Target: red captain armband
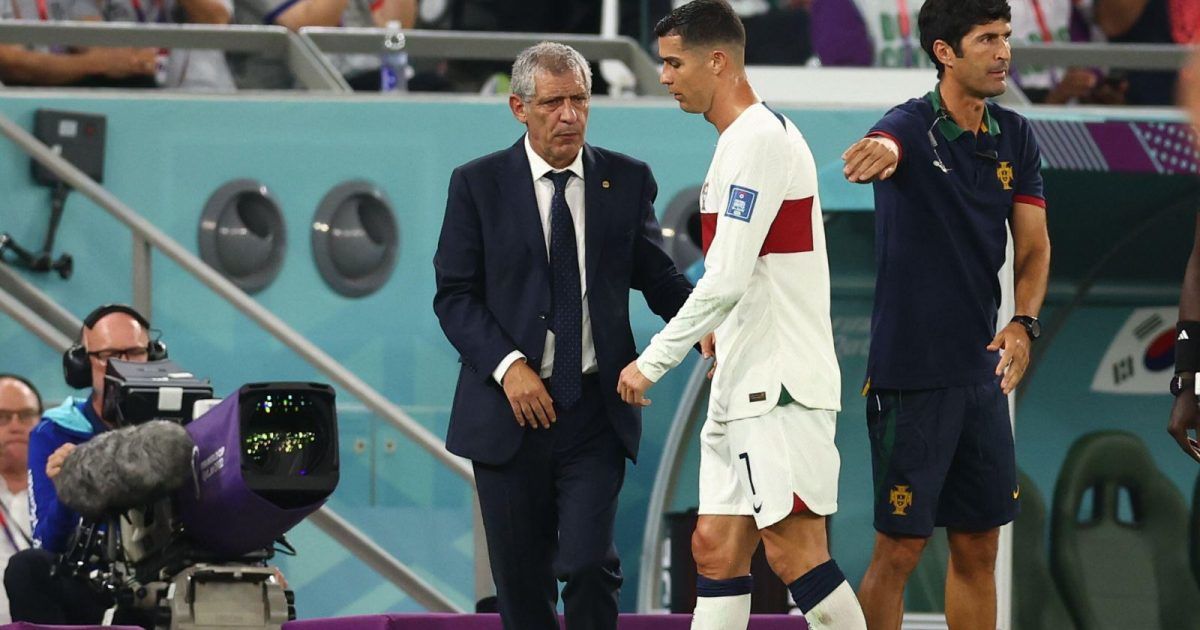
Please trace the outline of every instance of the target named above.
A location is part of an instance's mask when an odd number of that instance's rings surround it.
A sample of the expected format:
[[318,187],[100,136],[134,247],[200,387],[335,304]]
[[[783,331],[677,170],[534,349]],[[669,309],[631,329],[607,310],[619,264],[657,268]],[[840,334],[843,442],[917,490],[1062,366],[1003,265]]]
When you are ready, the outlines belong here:
[[1193,373],[1200,372],[1200,321],[1181,320],[1176,324],[1175,361],[1175,373]]

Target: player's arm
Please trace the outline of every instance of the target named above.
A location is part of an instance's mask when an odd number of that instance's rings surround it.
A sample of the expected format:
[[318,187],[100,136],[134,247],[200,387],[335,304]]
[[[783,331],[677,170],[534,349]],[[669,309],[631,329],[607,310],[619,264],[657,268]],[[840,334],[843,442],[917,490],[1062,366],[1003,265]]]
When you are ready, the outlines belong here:
[[852,183],[867,183],[888,179],[893,175],[900,162],[902,149],[898,141],[893,137],[878,134],[868,136],[858,141],[846,150],[841,156],[845,163],[843,171],[847,180]]
[[701,338],[722,323],[745,293],[765,239],[785,197],[792,160],[786,135],[780,130],[770,130],[758,135],[743,138],[740,146],[733,144],[725,149],[724,155],[736,156],[738,163],[725,162],[734,169],[714,183],[723,192],[718,207],[716,232],[705,259],[705,273],[675,317],[652,340],[637,362],[637,368],[652,382],[657,382],[665,372],[674,367]]
[[1175,355],[1178,392],[1175,397],[1167,430],[1187,455],[1200,463],[1200,446],[1196,441],[1200,436],[1200,405],[1195,389],[1196,374],[1200,367],[1200,215],[1198,213],[1192,251],[1186,264],[1181,291]]
[[899,167],[904,156],[904,144],[912,141],[908,130],[915,125],[920,126],[919,122],[913,122],[913,115],[900,108],[893,108],[862,138],[849,147],[841,156],[844,162],[843,174],[850,183],[868,183],[885,180],[891,177]]
[[[1048,282],[1050,250],[1045,208],[1031,203],[1017,202],[1014,206],[1010,222],[1014,245],[1015,314],[1036,317],[1044,300]],[[1005,394],[1012,392],[1023,377],[1029,365],[1031,339],[1023,324],[1011,320],[996,335],[987,348],[992,351],[1001,351],[996,368],[996,375],[1002,375],[1001,388]]]

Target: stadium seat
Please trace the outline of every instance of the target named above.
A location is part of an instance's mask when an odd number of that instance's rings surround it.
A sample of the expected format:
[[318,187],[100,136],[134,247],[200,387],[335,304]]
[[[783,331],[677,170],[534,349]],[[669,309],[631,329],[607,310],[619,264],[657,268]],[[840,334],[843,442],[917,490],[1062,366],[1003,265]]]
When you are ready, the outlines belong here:
[[[1051,521],[1051,556],[1053,572],[1078,627],[1090,630],[1161,629],[1179,630],[1200,629],[1200,617],[1193,613],[1200,591],[1194,580],[1179,578],[1189,575],[1189,561],[1179,542],[1186,539],[1188,523],[1187,508],[1179,491],[1159,470],[1147,449],[1136,436],[1123,432],[1097,432],[1080,438],[1068,452],[1055,489]],[[1127,517],[1120,508],[1121,494],[1126,491],[1131,509]]]

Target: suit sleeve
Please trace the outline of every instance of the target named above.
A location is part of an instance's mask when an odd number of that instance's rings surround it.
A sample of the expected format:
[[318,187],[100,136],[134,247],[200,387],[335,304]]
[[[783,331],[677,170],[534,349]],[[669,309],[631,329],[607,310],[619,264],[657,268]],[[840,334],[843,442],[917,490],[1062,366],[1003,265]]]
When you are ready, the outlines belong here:
[[705,273],[679,312],[652,340],[637,362],[639,370],[654,382],[681,361],[689,349],[705,335],[718,327],[738,303],[747,288],[764,242],[785,198],[791,164],[786,135],[777,130],[765,131],[741,137],[723,149],[723,164],[719,164],[718,178],[713,182],[723,193],[718,208],[716,232],[705,259]]
[[639,214],[640,224],[635,235],[632,287],[642,292],[650,309],[666,321],[676,315],[691,291],[691,284],[677,269],[664,247],[661,227],[658,223],[653,205],[657,194],[657,184],[649,167],[644,167],[645,181]]
[[32,536],[35,546],[57,553],[64,552],[68,539],[79,518],[77,514],[59,502],[53,481],[45,473],[46,464],[50,455],[60,446],[67,442],[56,438],[48,422],[45,422],[30,434],[28,460],[30,487],[29,495],[32,529]]
[[484,245],[478,207],[471,195],[468,180],[460,168],[451,175],[445,216],[434,261],[436,291],[433,306],[444,333],[463,358],[464,363],[482,379],[491,379],[493,369],[517,347],[502,328],[485,302],[485,268]]

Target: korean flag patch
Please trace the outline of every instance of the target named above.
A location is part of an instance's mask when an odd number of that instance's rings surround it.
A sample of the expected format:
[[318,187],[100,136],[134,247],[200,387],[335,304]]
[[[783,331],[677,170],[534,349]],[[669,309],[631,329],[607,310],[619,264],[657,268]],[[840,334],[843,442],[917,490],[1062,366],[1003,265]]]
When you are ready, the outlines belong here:
[[754,207],[755,201],[757,196],[757,192],[751,189],[735,185],[731,186],[728,206],[725,212],[725,216],[746,222],[750,221]]

